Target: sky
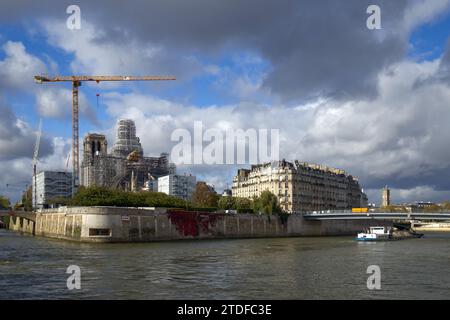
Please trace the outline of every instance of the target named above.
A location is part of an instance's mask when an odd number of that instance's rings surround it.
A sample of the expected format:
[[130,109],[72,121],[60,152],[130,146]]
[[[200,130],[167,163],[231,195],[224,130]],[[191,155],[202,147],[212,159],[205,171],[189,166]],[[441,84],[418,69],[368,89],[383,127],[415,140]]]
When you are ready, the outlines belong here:
[[[358,178],[371,203],[380,203],[382,186],[389,185],[394,203],[450,200],[450,26],[450,0],[342,1],[181,0],[149,1],[18,1],[4,0],[0,12],[0,193],[16,201],[26,186],[31,184],[33,154],[39,118],[44,122],[37,170],[71,170],[71,83],[35,84],[33,75],[175,75],[177,81],[129,83],[84,83],[80,89],[80,138],[91,132],[106,134],[110,148],[115,142],[115,126],[118,119],[134,119],[146,156],[172,151],[177,142],[170,139],[175,129],[193,130],[195,121],[202,121],[204,128],[233,129],[278,129],[280,136],[280,158],[317,163],[339,168]],[[237,169],[248,165],[196,165],[178,165],[178,173],[190,173],[215,186],[218,191],[230,186]],[[74,4],[80,6],[81,29],[68,29],[66,8]],[[380,7],[381,29],[367,29],[368,7],[374,4]]]

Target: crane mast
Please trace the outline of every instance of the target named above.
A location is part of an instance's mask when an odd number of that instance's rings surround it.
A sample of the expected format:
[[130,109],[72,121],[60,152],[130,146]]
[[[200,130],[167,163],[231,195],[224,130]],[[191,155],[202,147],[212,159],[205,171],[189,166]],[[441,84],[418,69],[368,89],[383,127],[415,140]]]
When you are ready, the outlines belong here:
[[42,132],[42,119],[40,119],[39,124],[38,131],[37,131],[35,147],[33,157],[32,163],[33,165],[33,174],[34,182],[33,180],[34,200],[34,208],[36,211],[37,207],[37,164],[40,145],[40,143]]
[[72,195],[74,195],[79,185],[79,102],[78,96],[79,88],[83,81],[94,81],[98,83],[102,81],[155,81],[176,80],[176,78],[172,76],[57,76],[53,77],[43,76],[35,76],[34,78],[36,83],[65,82],[72,82],[72,157]]

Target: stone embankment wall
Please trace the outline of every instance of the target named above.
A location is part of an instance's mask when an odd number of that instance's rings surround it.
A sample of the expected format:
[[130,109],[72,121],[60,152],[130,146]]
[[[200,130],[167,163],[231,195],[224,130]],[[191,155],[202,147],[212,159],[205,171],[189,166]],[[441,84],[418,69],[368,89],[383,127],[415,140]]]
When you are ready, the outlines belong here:
[[63,208],[45,210],[37,214],[35,223],[22,219],[17,219],[10,224],[10,229],[46,237],[79,241],[94,242],[141,242],[171,240],[196,239],[245,238],[269,237],[310,236],[352,235],[372,225],[390,225],[390,223],[370,220],[341,220],[307,221],[300,215],[291,215],[286,220],[279,217],[249,214],[230,214],[195,212],[188,212],[180,210],[173,210],[145,208],[89,207],[61,207]]

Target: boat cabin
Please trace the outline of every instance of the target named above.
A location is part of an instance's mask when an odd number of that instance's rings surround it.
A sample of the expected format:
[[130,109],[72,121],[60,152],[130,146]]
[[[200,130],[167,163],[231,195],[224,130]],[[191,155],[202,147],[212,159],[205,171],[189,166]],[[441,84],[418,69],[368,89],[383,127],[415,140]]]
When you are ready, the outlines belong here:
[[370,227],[370,232],[368,233],[375,234],[386,234],[387,232],[386,233],[386,228],[384,227]]

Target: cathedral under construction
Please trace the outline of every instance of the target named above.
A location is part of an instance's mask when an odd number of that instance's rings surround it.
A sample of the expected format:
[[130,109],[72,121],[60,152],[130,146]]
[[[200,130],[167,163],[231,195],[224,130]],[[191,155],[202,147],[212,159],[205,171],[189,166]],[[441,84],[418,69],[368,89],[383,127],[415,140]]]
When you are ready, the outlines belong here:
[[139,138],[136,135],[136,128],[135,124],[131,119],[118,120],[116,141],[110,153],[108,153],[106,136],[100,134],[90,133],[84,138],[83,147],[83,158],[81,168],[81,185],[86,186],[100,186],[116,188],[133,191],[141,190],[147,180],[154,180],[158,178],[175,172],[175,165],[170,163],[168,153],[163,153],[158,157],[145,157]]

